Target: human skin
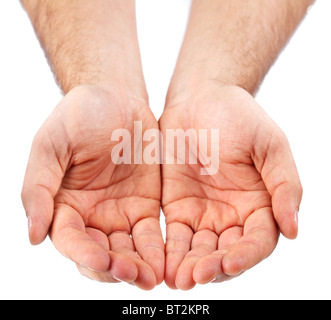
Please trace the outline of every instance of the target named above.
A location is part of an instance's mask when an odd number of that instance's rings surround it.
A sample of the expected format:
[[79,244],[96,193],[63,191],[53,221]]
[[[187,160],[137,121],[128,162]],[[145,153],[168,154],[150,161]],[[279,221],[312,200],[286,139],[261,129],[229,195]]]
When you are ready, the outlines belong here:
[[141,121],[143,130],[159,127],[149,107],[142,71],[136,29],[134,1],[100,0],[91,1],[39,0],[23,0],[23,4],[30,17],[57,80],[65,96],[37,133],[33,142],[22,191],[22,198],[29,223],[29,236],[32,244],[40,244],[48,234],[59,252],[74,261],[82,274],[97,281],[112,282],[125,281],[146,290],[151,289],[163,281],[165,260],[164,245],[159,222],[161,192],[160,165],[116,165],[112,162],[111,153],[116,143],[111,141],[111,133],[119,127],[133,133],[133,121]]
[[193,288],[196,283],[220,282],[237,276],[252,267],[271,254],[277,244],[280,231],[286,238],[295,239],[298,231],[298,213],[302,195],[300,180],[286,136],[255,101],[253,97],[268,70],[292,34],[313,1],[305,0],[272,0],[268,1],[258,0],[237,1],[229,0],[193,0],[188,26],[168,93],[164,112],[159,122],[161,131],[165,133],[167,129],[219,129],[219,171],[213,176],[200,175],[201,164],[191,165],[162,164],[162,206],[166,219],[167,228],[165,281],[170,288],[186,290]]
[[148,100],[142,73],[136,32],[133,1],[100,0],[75,2],[42,0],[22,0],[35,28],[59,84],[65,96],[35,137],[23,187],[22,200],[28,216],[30,241],[34,244],[41,243],[48,233],[58,250],[76,263],[81,273],[99,281],[115,282],[119,279],[136,285],[143,289],[150,289],[163,280],[164,264],[166,282],[170,288],[190,289],[197,283],[225,280],[242,273],[269,255],[276,245],[280,230],[287,238],[295,238],[297,233],[297,213],[301,199],[302,190],[288,142],[284,134],[256,103],[252,97],[270,66],[302,18],[311,1],[257,1],[249,0],[244,2],[207,0],[193,1],[188,29],[169,90],[165,110],[160,122],[161,130],[180,128],[218,128],[220,132],[220,171],[214,176],[202,177],[198,166],[176,166],[164,164],[162,168],[162,204],[167,224],[166,265],[161,230],[158,221],[161,195],[160,166],[114,166],[110,160],[112,146],[110,137],[113,130],[123,128],[133,132],[133,121],[143,121],[144,130],[158,126],[148,107]]

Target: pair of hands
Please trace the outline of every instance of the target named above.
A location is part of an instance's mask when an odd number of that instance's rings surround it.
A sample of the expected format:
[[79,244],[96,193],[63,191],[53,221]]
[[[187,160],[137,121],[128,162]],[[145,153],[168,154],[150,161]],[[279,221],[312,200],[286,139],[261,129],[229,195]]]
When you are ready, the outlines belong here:
[[[28,217],[30,242],[40,244],[48,234],[56,247],[63,255],[74,261],[82,274],[90,278],[107,282],[126,281],[146,290],[151,289],[164,280],[170,288],[187,290],[193,288],[196,283],[220,282],[234,277],[252,267],[271,254],[277,243],[280,230],[287,238],[295,238],[297,233],[297,214],[302,194],[302,190],[293,158],[285,135],[257,104],[250,94],[237,87],[219,87],[213,83],[172,103],[168,103],[160,120],[156,120],[145,101],[128,96],[125,92],[104,90],[93,86],[76,87],[67,94],[41,128],[34,139],[23,188],[22,199]],[[134,121],[142,121],[144,131],[151,128],[159,129],[164,133],[166,129],[219,129],[220,146],[219,171],[213,176],[200,175],[201,164],[170,165],[127,164],[115,165],[111,159],[112,149],[116,144],[111,141],[111,133],[118,128],[128,129],[133,134]],[[167,233],[165,247],[159,221],[161,206],[166,217]]]

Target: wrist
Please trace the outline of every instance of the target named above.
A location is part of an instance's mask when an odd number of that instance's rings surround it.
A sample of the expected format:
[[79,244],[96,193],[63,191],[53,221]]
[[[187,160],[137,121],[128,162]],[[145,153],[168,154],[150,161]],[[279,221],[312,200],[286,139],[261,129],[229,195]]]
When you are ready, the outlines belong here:
[[245,68],[240,68],[234,63],[214,65],[206,63],[206,64],[196,66],[192,65],[187,68],[179,67],[175,72],[168,90],[166,105],[171,104],[179,100],[182,100],[186,97],[194,96],[196,92],[205,90],[216,85],[220,88],[223,87],[238,87],[248,92],[253,96],[256,92],[260,84],[261,80],[255,69]]
[[94,83],[85,83],[77,85],[70,89],[65,95],[74,94],[79,96],[94,97],[93,99],[97,104],[100,97],[102,101],[109,101],[109,106],[110,108],[115,106],[121,109],[128,111],[134,112],[138,112],[145,109],[149,109],[148,95],[143,91],[141,92],[135,91],[130,87],[116,82],[116,84],[111,84],[105,81],[106,82]]
[[227,97],[230,93],[234,96],[240,96],[243,94],[253,97],[253,93],[248,90],[243,86],[234,81],[228,81],[221,79],[203,79],[199,83],[195,82],[186,83],[184,86],[182,83],[177,86],[177,82],[172,82],[172,84],[169,88],[166,101],[165,108],[170,108],[178,106],[186,106],[191,109],[195,105],[213,103],[213,101],[219,99],[219,97]]
[[176,78],[174,77],[169,87],[166,100],[165,107],[171,107],[176,105],[181,104],[186,101],[192,101],[192,99],[200,98],[209,94],[212,92],[223,90],[227,88],[237,88],[246,91],[252,95],[256,91],[254,90],[250,91],[239,81],[220,78],[216,78],[208,77],[204,78],[200,77],[189,76],[184,78]]

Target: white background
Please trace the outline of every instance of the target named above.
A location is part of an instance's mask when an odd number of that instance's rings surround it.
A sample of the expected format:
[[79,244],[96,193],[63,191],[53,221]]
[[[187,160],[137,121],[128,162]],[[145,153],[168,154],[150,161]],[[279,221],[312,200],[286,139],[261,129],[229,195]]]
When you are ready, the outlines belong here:
[[[331,211],[330,207],[331,193],[331,152],[330,148],[331,128],[331,103],[330,99],[331,69],[331,0],[318,0],[282,54],[268,74],[256,99],[286,133],[290,141],[304,188],[304,196],[299,217],[300,227],[298,239],[292,242],[281,237],[278,247],[270,257],[238,278],[226,283],[201,286],[187,292],[170,290],[163,284],[149,293],[125,284],[102,284],[82,277],[73,263],[60,255],[48,239],[40,246],[34,247],[29,244],[27,232],[27,223],[20,199],[20,192],[31,143],[35,133],[61,98],[60,94],[29,21],[17,0],[2,0],[0,4],[0,93],[0,299],[230,299],[331,299]],[[185,28],[190,4],[190,0],[137,0],[138,28],[145,75],[150,97],[151,107],[157,118],[161,115],[167,88],[174,66]]]

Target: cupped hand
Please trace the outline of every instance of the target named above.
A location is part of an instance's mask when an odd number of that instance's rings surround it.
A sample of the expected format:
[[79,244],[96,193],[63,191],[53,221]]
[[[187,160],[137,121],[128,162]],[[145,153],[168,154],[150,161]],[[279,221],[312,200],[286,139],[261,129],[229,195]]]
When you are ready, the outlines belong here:
[[[271,254],[276,246],[279,236],[279,229],[287,238],[295,238],[297,234],[297,216],[302,194],[302,189],[297,171],[286,136],[258,105],[250,94],[238,87],[222,87],[212,84],[207,87],[203,87],[175,102],[169,101],[160,120],[161,131],[165,137],[168,129],[195,130],[198,136],[199,129],[209,129],[209,145],[198,145],[200,155],[196,164],[188,163],[189,154],[195,154],[195,150],[188,150],[192,144],[186,141],[186,155],[185,164],[176,164],[176,150],[174,164],[165,163],[162,167],[162,206],[166,219],[167,228],[165,281],[169,287],[187,290],[192,288],[198,283],[220,282],[236,276],[252,267]],[[219,143],[212,148],[219,147],[217,172],[212,175],[201,175],[201,169],[208,166],[201,163],[211,155],[211,129],[219,129]]]
[[29,237],[32,244],[38,244],[44,240],[48,233],[55,246],[62,254],[75,262],[82,274],[99,281],[112,282],[123,281],[134,284],[143,289],[150,289],[163,281],[164,271],[164,245],[159,222],[161,190],[160,169],[158,165],[135,164],[116,164],[111,157],[113,147],[119,143],[111,140],[112,134],[116,129],[124,129],[129,131],[133,139],[133,121],[141,121],[143,131],[149,128],[158,128],[157,122],[144,101],[130,97],[118,91],[110,92],[91,86],[81,86],[74,89],[66,95],[38,132],[33,143],[22,192],[22,198],[29,222]]

